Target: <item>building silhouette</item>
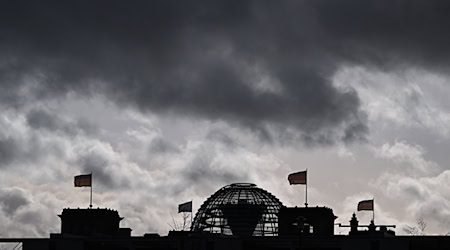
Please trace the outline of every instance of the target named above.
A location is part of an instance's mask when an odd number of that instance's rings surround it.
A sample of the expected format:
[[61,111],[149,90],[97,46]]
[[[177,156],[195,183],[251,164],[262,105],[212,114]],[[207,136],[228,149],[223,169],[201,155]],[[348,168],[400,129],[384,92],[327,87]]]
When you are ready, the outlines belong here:
[[200,232],[219,233],[223,235],[246,236],[276,236],[278,232],[278,215],[279,211],[283,205],[274,195],[258,187],[254,184],[244,183],[235,183],[222,188],[208,198],[201,206],[198,211],[192,224],[192,232]]
[[322,207],[296,207],[290,208],[286,207],[282,207],[278,215],[279,219],[279,226],[278,234],[281,236],[295,236],[301,234],[305,235],[326,236],[332,236],[334,233],[334,222],[337,217],[333,213],[332,208]]
[[130,237],[131,229],[127,228],[120,228],[119,223],[123,218],[119,216],[118,212],[110,209],[64,209],[61,215],[57,215],[61,218],[61,234],[85,236],[89,237],[110,236],[115,236],[117,237],[126,236]]
[[393,249],[405,250],[428,249],[433,250],[450,249],[450,236],[398,236],[390,229],[394,225],[376,225],[372,222],[368,225],[360,225],[355,214],[350,217],[349,224],[339,226],[351,228],[348,235],[334,235],[336,217],[330,207],[286,207],[273,195],[253,184],[243,183],[237,183],[225,186],[209,197],[200,207],[193,221],[190,231],[170,231],[166,237],[153,233],[148,233],[141,236],[131,236],[131,228],[120,228],[120,222],[123,218],[119,216],[118,211],[103,208],[71,209],[63,209],[61,216],[61,233],[51,233],[49,238],[33,239],[0,239],[0,242],[22,242],[22,249],[27,250],[158,250],[239,250],[243,249],[256,250],[293,250],[297,249],[324,250],[370,250]]

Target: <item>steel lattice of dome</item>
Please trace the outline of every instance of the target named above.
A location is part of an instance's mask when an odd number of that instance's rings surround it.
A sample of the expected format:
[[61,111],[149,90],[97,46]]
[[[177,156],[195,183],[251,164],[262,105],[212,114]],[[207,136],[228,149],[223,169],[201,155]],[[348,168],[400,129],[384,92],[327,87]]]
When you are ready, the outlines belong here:
[[278,235],[278,214],[282,204],[274,195],[258,187],[254,184],[246,183],[235,183],[222,188],[209,197],[201,206],[197,212],[191,227],[191,231],[198,232],[202,232],[219,233],[227,235],[246,236],[274,236]]

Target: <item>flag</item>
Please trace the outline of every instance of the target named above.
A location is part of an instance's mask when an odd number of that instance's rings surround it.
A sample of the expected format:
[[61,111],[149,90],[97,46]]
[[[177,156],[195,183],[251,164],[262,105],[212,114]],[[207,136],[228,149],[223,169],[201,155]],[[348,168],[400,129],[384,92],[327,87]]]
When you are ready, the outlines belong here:
[[185,212],[192,212],[192,201],[191,201],[181,204],[178,205],[178,213]]
[[290,184],[290,185],[297,184],[307,184],[307,171],[303,171],[299,172],[293,173],[288,176],[288,180]]
[[374,210],[374,201],[373,199],[371,200],[364,200],[359,202],[358,204],[357,211],[361,211],[365,210],[372,211]]
[[92,174],[84,174],[86,175],[81,175],[75,176],[74,181],[75,188],[76,187],[82,187],[86,186],[88,187],[92,186]]

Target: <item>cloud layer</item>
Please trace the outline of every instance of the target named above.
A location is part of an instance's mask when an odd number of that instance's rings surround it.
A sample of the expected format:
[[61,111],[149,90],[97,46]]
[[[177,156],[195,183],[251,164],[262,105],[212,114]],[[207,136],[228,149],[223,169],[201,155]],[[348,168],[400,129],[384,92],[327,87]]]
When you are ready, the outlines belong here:
[[[49,225],[50,230],[57,230],[58,219],[54,216],[62,207],[77,206],[86,201],[82,191],[71,187],[73,175],[91,171],[95,172],[95,195],[99,204],[118,209],[135,232],[165,232],[170,217],[166,209],[191,198],[198,204],[221,186],[234,182],[254,182],[274,193],[288,205],[298,204],[299,193],[285,184],[288,172],[312,166],[312,201],[336,206],[336,211],[350,212],[357,200],[384,190],[366,184],[371,181],[392,191],[392,196],[377,199],[381,211],[387,211],[392,197],[407,195],[416,203],[440,187],[429,183],[447,180],[447,141],[449,133],[448,75],[450,36],[446,35],[450,21],[448,1],[321,1],[199,1],[193,2],[165,1],[24,1],[4,2],[0,10],[0,127],[0,222],[11,229],[11,235],[44,236],[49,232],[39,225]],[[429,202],[445,208],[435,221],[448,215],[447,196],[438,192]],[[432,214],[432,206],[407,207],[414,214]],[[402,213],[393,208],[392,214],[385,213],[380,217],[402,222]],[[444,221],[439,226],[443,229],[450,222]]]
[[0,64],[2,86],[5,90],[3,101],[13,106],[19,106],[26,102],[48,98],[62,98],[72,91],[82,96],[103,95],[120,105],[133,106],[145,111],[173,114],[212,120],[221,120],[250,129],[264,139],[270,140],[292,137],[312,143],[332,143],[336,141],[352,141],[364,139],[367,129],[364,115],[360,113],[358,96],[351,89],[337,90],[328,79],[336,68],[335,55],[323,53],[327,44],[317,43],[324,38],[311,29],[317,19],[308,12],[314,10],[306,3],[285,3],[275,6],[267,2],[256,2],[231,3],[210,1],[194,3],[156,2],[136,2],[125,4],[120,1],[62,3],[57,1],[40,4],[25,1],[17,3],[10,2],[3,8],[1,29],[3,38],[0,44],[2,59]]

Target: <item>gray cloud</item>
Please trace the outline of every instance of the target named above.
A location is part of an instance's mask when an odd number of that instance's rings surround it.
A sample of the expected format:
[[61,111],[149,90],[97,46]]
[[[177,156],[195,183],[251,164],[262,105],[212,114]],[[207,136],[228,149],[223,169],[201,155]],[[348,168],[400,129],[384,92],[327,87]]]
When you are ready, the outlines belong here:
[[[404,174],[385,174],[379,177],[377,181],[377,188],[384,193],[389,193],[388,199],[397,202],[398,209],[392,208],[393,212],[397,213],[397,217],[401,217],[405,212],[412,217],[423,218],[430,222],[430,229],[435,231],[448,232],[448,226],[450,222],[447,217],[450,212],[449,194],[445,191],[448,186],[449,172],[450,171],[446,170],[434,176],[426,177],[414,177],[408,176],[408,173]],[[411,219],[409,216],[405,219]]]
[[30,201],[25,192],[26,191],[16,188],[4,188],[0,189],[0,208],[5,211],[7,215],[11,216],[21,207],[28,205]]
[[180,153],[180,149],[175,145],[169,141],[164,139],[165,138],[157,137],[151,141],[148,147],[149,152],[155,154],[177,153]]
[[219,142],[225,145],[229,148],[235,147],[239,145],[238,144],[234,138],[220,129],[213,129],[206,134],[206,138],[212,141],[214,141]]
[[[40,213],[36,211],[26,211],[18,215],[17,221],[25,225],[34,225],[32,226],[43,224],[42,218]],[[40,229],[40,234],[45,234],[46,232],[46,230]]]
[[16,141],[11,138],[7,137],[9,138],[0,139],[0,167],[3,166],[7,165],[13,161],[16,157],[18,153],[19,149],[18,149]]
[[184,169],[185,171],[185,176],[193,183],[197,183],[202,181],[207,182],[229,183],[238,182],[244,180],[248,178],[248,176],[240,176],[239,173],[234,172],[227,169],[226,168],[222,169],[219,168],[215,169],[211,166],[212,164],[211,159],[207,159],[207,157],[203,155],[195,157],[192,162],[190,162],[188,167]]
[[42,145],[41,138],[32,136],[25,138],[20,138],[20,136],[14,135],[9,135],[4,138],[0,138],[0,167],[8,167],[20,162],[24,163],[29,162],[34,162],[41,157],[39,156],[45,153],[45,154],[54,153],[55,151],[59,151],[59,145],[53,145],[50,143],[47,145]]
[[[130,105],[144,110],[224,121],[251,129],[262,138],[270,141],[289,138],[297,138],[307,142],[327,144],[339,141],[349,142],[363,140],[367,132],[366,117],[360,110],[360,102],[356,91],[336,89],[329,80],[337,68],[346,64],[369,65],[385,70],[393,70],[409,65],[435,70],[448,69],[449,36],[444,35],[450,20],[446,12],[450,7],[446,1],[364,1],[349,0],[337,3],[320,1],[286,1],[276,4],[269,1],[247,1],[236,3],[213,1],[182,3],[169,1],[124,3],[120,1],[79,1],[71,3],[54,1],[38,4],[31,1],[9,2],[2,9],[0,26],[2,37],[0,45],[2,78],[1,82],[6,93],[3,101],[15,106],[37,98],[63,97],[74,92],[84,96],[103,94],[120,105]],[[28,95],[22,94],[23,87],[17,82],[29,87]],[[295,137],[285,135],[286,130],[295,132]],[[31,79],[39,84],[24,84]]]
[[242,166],[239,168],[228,166],[230,165],[224,166],[216,159],[218,153],[205,148],[204,151],[197,152],[197,154],[182,170],[181,176],[183,177],[175,188],[175,193],[182,192],[184,188],[190,187],[194,187],[196,194],[207,196],[211,191],[220,186],[224,186],[231,183],[242,182],[253,182],[247,171],[247,166]]
[[26,117],[28,125],[35,129],[41,129],[49,131],[57,132],[61,132],[73,136],[79,134],[93,134],[97,132],[97,128],[87,121],[82,119],[74,121],[72,121],[59,117],[59,114],[42,109],[33,109],[29,111]]
[[450,4],[446,1],[439,0],[429,1],[405,1],[401,0],[393,1],[362,1],[348,0],[343,2],[315,1],[309,1],[317,11],[320,26],[325,33],[334,38],[329,49],[338,52],[344,58],[359,63],[367,63],[378,66],[383,69],[389,70],[408,65],[423,67],[433,70],[448,69],[448,51],[450,37],[444,32],[450,21],[447,13],[450,8]]
[[[43,163],[48,158],[56,155],[59,157],[66,157],[65,152],[65,145],[58,141],[58,135],[48,134],[43,135],[37,132],[26,129],[24,125],[31,124],[21,122],[30,122],[30,118],[34,115],[29,116],[25,115],[17,114],[12,115],[12,112],[3,110],[2,117],[0,120],[0,168],[15,168],[30,164],[37,165]],[[41,114],[44,119],[33,121],[35,127],[29,126],[34,129],[45,127],[53,132],[57,133],[62,131],[58,129],[72,127],[75,129],[75,124],[66,123],[59,120],[52,116],[44,116],[45,112],[38,112],[34,114]],[[24,121],[20,119],[25,118],[27,119]],[[60,125],[64,125],[61,127],[56,127]],[[82,129],[76,129],[81,131]]]
[[[221,120],[251,129],[262,138],[269,140],[287,138],[283,133],[287,130],[295,130],[296,137],[314,143],[332,143],[336,141],[352,141],[364,139],[367,132],[366,119],[359,109],[359,99],[355,91],[336,89],[328,80],[342,59],[341,52],[348,48],[337,48],[337,52],[332,50],[331,41],[335,38],[332,33],[321,29],[321,22],[327,29],[327,20],[321,20],[320,12],[328,6],[312,5],[307,1],[277,3],[250,1],[235,3],[212,1],[193,3],[157,2],[133,2],[126,5],[119,1],[76,2],[72,3],[50,2],[42,4],[25,1],[19,3],[10,2],[2,10],[1,28],[3,36],[0,45],[3,61],[0,65],[3,72],[2,83],[16,98],[3,100],[17,106],[25,101],[19,89],[29,89],[29,100],[44,98],[63,97],[70,93],[88,96],[95,94],[102,94],[119,104],[135,106],[144,111],[148,110],[163,113],[172,113],[214,120]],[[28,77],[34,80],[35,84],[26,84]],[[9,82],[23,83],[22,88]]]

